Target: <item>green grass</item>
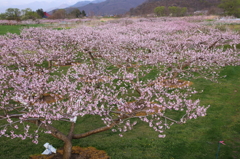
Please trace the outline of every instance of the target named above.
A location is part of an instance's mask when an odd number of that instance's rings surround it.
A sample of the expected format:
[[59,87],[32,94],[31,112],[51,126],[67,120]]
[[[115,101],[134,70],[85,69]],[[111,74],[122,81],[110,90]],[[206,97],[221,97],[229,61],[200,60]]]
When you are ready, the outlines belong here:
[[28,27],[36,27],[45,26],[42,24],[29,24],[27,25],[0,25],[0,35],[5,35],[7,33],[13,33],[20,34],[21,30],[22,29]]
[[[182,125],[173,125],[170,130],[166,130],[167,137],[163,139],[156,137],[159,135],[150,128],[146,124],[139,122],[132,131],[126,132],[122,138],[118,136],[118,133],[114,133],[109,130],[83,139],[73,141],[73,145],[85,147],[92,146],[98,149],[105,150],[112,159],[185,159],[209,159],[216,158],[216,154],[218,146],[218,142],[221,140],[225,141],[226,145],[221,145],[219,156],[219,159],[236,159],[240,158],[240,85],[240,66],[234,67],[229,66],[222,70],[221,75],[227,74],[227,77],[219,80],[219,83],[215,83],[202,79],[194,80],[194,86],[199,90],[204,90],[204,92],[200,94],[196,94],[193,98],[197,99],[200,98],[202,105],[211,105],[207,112],[208,112],[207,117],[201,117],[195,120],[191,120]],[[12,139],[1,137],[0,140],[0,158],[14,159],[17,158],[28,158],[29,155],[34,154],[39,154],[44,151],[43,143],[48,142],[57,148],[64,146],[62,142],[46,134],[40,134],[39,144],[35,145],[30,140]],[[86,116],[83,118],[79,118],[77,127],[75,132],[83,132],[102,126],[102,123],[100,122],[98,117]],[[67,131],[69,127],[67,123],[56,123],[60,130]]]

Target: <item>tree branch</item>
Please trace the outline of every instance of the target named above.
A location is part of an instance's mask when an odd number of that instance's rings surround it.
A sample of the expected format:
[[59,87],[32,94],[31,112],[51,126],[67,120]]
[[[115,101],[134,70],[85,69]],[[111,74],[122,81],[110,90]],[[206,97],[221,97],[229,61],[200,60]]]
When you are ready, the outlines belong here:
[[174,120],[170,118],[163,115],[160,116],[168,120],[169,120],[178,124],[182,124],[182,122]]
[[116,122],[112,123],[111,125],[98,128],[94,130],[89,131],[85,133],[79,134],[73,134],[72,139],[75,139],[84,138],[94,134],[102,132],[110,129],[116,125],[117,123],[118,122],[114,123]]
[[96,69],[96,66],[95,59],[90,51],[88,51],[88,53],[91,59],[91,61],[95,69]]
[[71,124],[70,130],[67,136],[71,141],[73,134],[75,126],[75,123],[73,121]]

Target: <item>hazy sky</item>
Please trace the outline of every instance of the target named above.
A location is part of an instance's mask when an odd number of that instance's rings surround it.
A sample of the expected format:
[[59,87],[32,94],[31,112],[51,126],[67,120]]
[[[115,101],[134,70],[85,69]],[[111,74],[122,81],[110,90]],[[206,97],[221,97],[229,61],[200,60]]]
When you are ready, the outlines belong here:
[[[0,6],[4,6],[15,5],[27,4],[35,1],[45,1],[49,2],[54,1],[58,1],[56,0],[0,0]],[[64,3],[69,4],[73,4],[80,1],[87,1],[85,0],[65,0]],[[91,0],[86,0],[89,1],[93,1]]]

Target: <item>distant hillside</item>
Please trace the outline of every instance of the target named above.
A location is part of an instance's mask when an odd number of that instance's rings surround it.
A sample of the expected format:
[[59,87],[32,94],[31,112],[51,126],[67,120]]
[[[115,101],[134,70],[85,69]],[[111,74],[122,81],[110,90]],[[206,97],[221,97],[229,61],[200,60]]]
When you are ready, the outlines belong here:
[[172,6],[187,7],[189,12],[192,12],[200,10],[207,10],[216,9],[221,0],[147,0],[146,2],[140,5],[135,8],[131,8],[128,14],[133,15],[142,15],[149,14],[153,13],[154,8],[158,6],[167,6],[165,7]]
[[52,10],[48,11],[48,12],[50,15],[53,14],[53,12],[59,9],[65,9],[67,13],[69,13],[73,10],[80,7],[90,4],[94,4],[106,1],[107,0],[93,0],[91,1],[87,0],[85,1],[80,1],[76,3],[73,5],[67,7],[61,8],[57,7],[59,8],[50,9]]
[[129,8],[134,8],[138,6],[147,0],[106,0],[106,1],[99,3],[93,4],[95,3],[91,3],[87,5],[80,7],[78,7],[78,9],[83,10],[88,14],[86,15],[116,15],[123,14],[129,11],[131,9]]
[[84,6],[91,3],[99,3],[107,0],[95,0],[93,1],[80,1],[75,4],[69,7],[74,8],[76,8]]

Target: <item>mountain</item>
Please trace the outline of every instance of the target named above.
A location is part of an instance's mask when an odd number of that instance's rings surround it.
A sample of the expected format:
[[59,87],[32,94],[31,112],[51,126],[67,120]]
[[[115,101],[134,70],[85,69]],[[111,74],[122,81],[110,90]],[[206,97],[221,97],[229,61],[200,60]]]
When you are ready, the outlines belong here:
[[69,7],[69,5],[67,4],[61,4],[61,5],[56,7],[56,6],[52,8],[48,8],[47,10],[44,11],[51,12],[52,10],[63,9]]
[[128,13],[128,14],[133,15],[144,15],[153,13],[154,8],[158,6],[165,6],[167,7],[172,6],[187,7],[188,11],[188,12],[193,13],[194,11],[203,10],[215,10],[219,9],[217,7],[221,0],[148,0],[144,3],[143,3],[135,8],[132,8]]
[[145,2],[147,0],[106,0],[106,1],[99,3],[91,3],[87,5],[80,7],[77,8],[85,11],[87,15],[117,15],[126,13],[131,8],[137,7],[139,5]]
[[58,9],[65,9],[67,13],[69,13],[74,10],[74,9],[79,8],[83,6],[85,6],[89,4],[95,4],[106,1],[107,0],[93,0],[89,1],[80,1],[76,3],[75,4],[64,8],[64,7],[59,8],[61,7],[53,8],[47,12],[51,15],[52,14],[54,14],[52,13]]
[[95,0],[93,1],[80,1],[75,4],[70,6],[72,8],[76,8],[84,6],[91,3],[99,3],[104,1],[106,0]]

